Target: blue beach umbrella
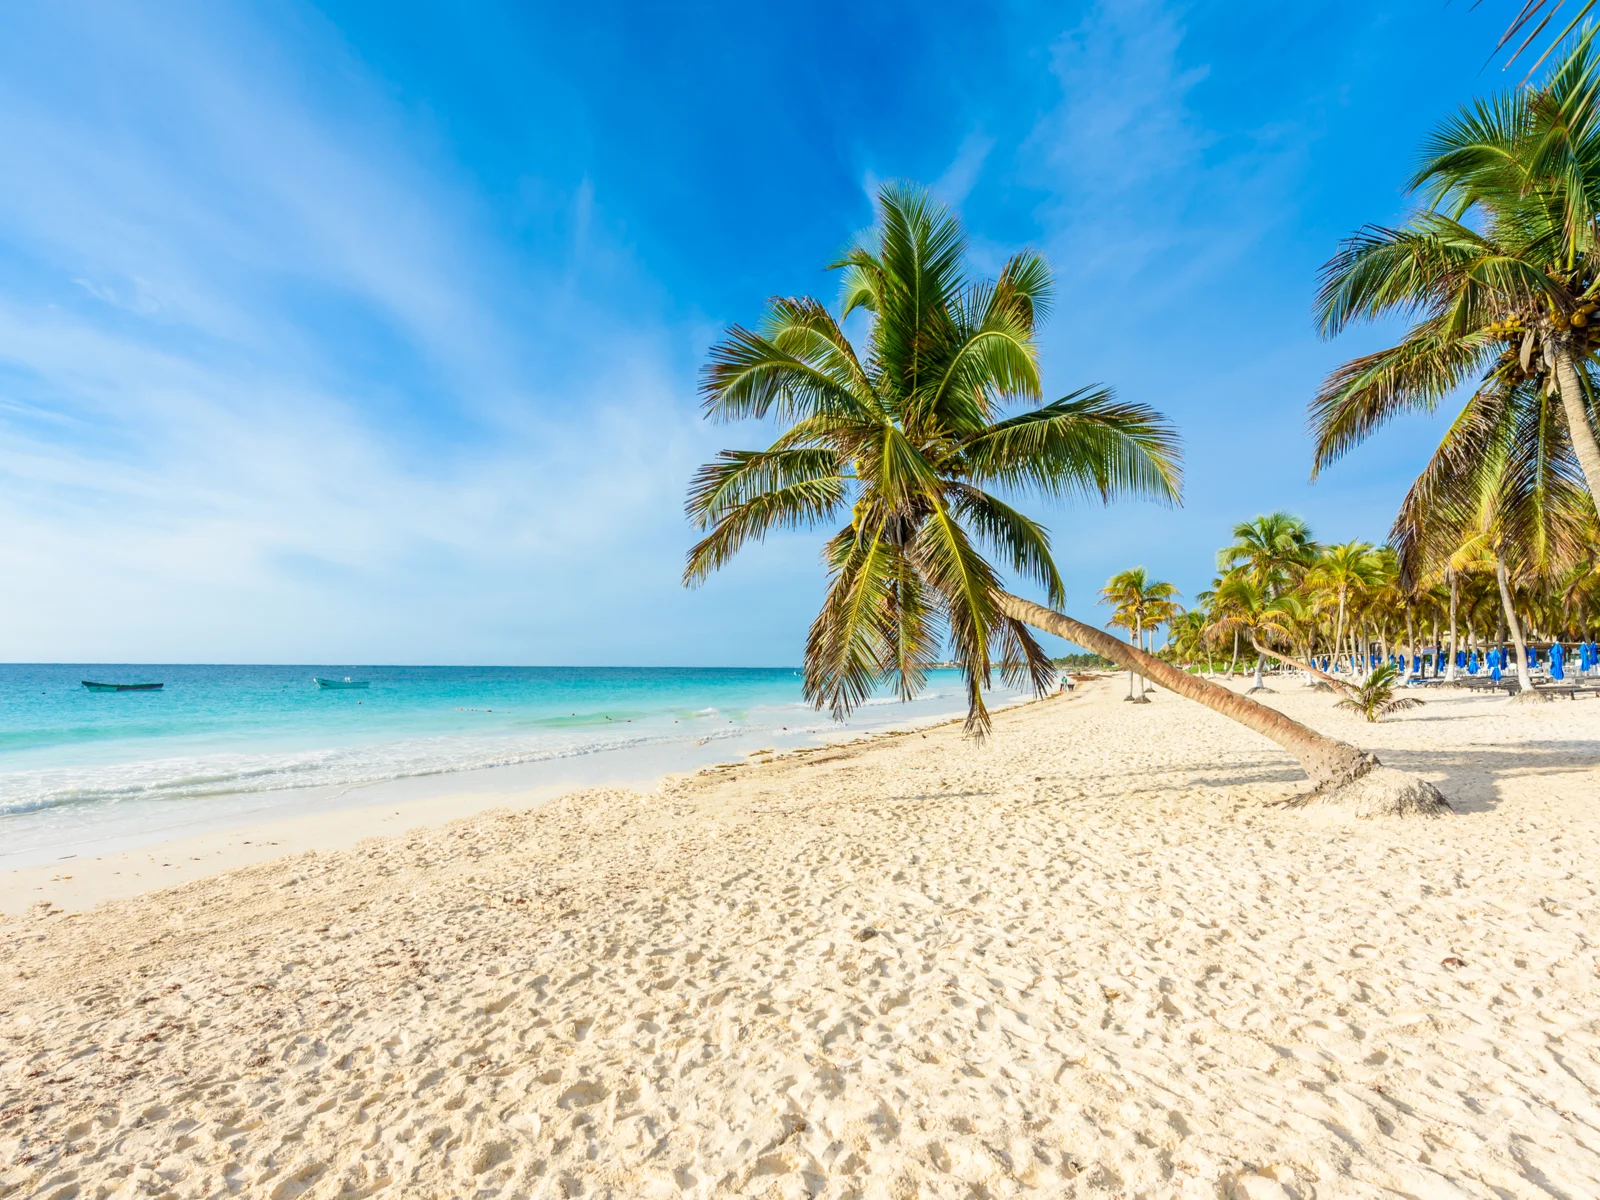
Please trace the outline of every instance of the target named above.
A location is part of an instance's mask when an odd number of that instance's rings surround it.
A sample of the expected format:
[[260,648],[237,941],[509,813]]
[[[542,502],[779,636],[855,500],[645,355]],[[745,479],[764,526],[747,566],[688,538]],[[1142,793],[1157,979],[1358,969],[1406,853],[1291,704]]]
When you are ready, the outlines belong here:
[[1527,647],[1528,668],[1536,668],[1538,665],[1537,652],[1533,647]]
[[1467,659],[1466,668],[1469,674],[1475,676],[1479,671],[1479,664],[1477,651],[1473,649]]
[[1420,674],[1422,670],[1422,656],[1413,654],[1412,659],[1413,659],[1412,670],[1412,674]]
[[1564,680],[1563,662],[1565,653],[1561,644],[1558,642],[1551,645],[1549,670],[1550,677],[1555,680]]
[[1498,648],[1489,650],[1487,657],[1490,677],[1497,682],[1502,679],[1501,661],[1501,652]]

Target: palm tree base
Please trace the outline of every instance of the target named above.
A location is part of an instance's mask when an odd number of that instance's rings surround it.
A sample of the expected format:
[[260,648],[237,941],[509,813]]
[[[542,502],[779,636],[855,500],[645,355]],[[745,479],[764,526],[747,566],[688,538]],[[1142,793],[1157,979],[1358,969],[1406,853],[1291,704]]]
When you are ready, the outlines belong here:
[[1509,703],[1514,704],[1549,703],[1552,699],[1551,695],[1536,689],[1530,689],[1517,692],[1510,697]]
[[1321,692],[1331,692],[1335,690],[1331,685],[1321,680],[1311,679],[1303,685],[1306,690]]
[[1263,693],[1276,694],[1276,690],[1261,684],[1260,686],[1253,686],[1245,691],[1247,695],[1258,693]]
[[1151,702],[1148,695],[1141,694],[1136,696],[1127,696],[1123,698],[1125,702],[1142,703],[1146,704]]
[[1342,815],[1360,819],[1387,817],[1417,817],[1438,818],[1454,811],[1433,783],[1411,774],[1383,766],[1370,755],[1364,758],[1365,769],[1345,778],[1325,782],[1308,794],[1290,803],[1292,807],[1311,807],[1336,810]]

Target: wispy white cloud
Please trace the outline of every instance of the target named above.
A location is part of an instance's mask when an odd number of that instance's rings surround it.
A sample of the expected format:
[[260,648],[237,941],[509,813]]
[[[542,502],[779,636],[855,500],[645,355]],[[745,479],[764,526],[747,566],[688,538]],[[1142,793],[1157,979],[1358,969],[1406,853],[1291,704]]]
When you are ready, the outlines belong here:
[[[1203,156],[1215,138],[1190,108],[1191,93],[1210,73],[1204,64],[1185,65],[1180,56],[1184,30],[1179,10],[1159,0],[1103,0],[1090,8],[1079,25],[1061,36],[1051,48],[1051,69],[1061,88],[1061,101],[1039,121],[1023,148],[1024,174],[1048,192],[1038,216],[1058,243],[1071,249],[1060,257],[1080,273],[1128,280],[1159,261],[1165,270],[1185,270],[1210,255],[1212,241],[1204,230],[1216,220],[1195,220],[1194,199],[1213,181]],[[1241,164],[1232,161],[1223,169],[1237,173]]]
[[975,129],[963,139],[954,158],[931,187],[932,192],[951,207],[958,207],[963,204],[977,182],[985,162],[995,143],[993,138]]
[[[508,258],[467,178],[311,16],[309,34],[337,93],[323,103],[277,52],[273,32],[221,16],[169,21],[112,5],[61,10],[59,27],[34,31],[78,52],[54,86],[0,72],[0,129],[15,185],[0,190],[0,247],[17,264],[0,311],[0,560],[10,581],[0,658],[576,660],[661,658],[662,622],[680,605],[676,568],[687,538],[679,508],[684,480],[709,441],[686,398],[692,332],[609,316],[583,289],[583,260],[606,257],[609,271],[631,270],[625,248],[608,243],[602,201],[586,178],[572,188],[568,242]],[[708,611],[701,632],[665,655],[716,656]]]

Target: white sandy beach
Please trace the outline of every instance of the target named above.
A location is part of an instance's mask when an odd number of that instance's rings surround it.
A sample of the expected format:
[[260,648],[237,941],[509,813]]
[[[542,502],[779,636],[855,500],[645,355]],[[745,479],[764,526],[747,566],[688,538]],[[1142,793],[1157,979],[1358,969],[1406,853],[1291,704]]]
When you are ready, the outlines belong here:
[[1440,783],[1459,813],[1441,820],[1352,822],[1276,804],[1305,786],[1289,758],[1242,729],[1172,695],[1129,706],[1114,682],[999,715],[992,743],[976,748],[954,726],[669,782],[653,794],[611,789],[251,866],[79,913],[93,892],[64,890],[0,923],[0,1196],[886,1196],[1582,1197],[1600,1195],[1600,702],[1525,707],[1453,694],[1375,727],[1334,712],[1331,697],[1287,686],[1273,704]]

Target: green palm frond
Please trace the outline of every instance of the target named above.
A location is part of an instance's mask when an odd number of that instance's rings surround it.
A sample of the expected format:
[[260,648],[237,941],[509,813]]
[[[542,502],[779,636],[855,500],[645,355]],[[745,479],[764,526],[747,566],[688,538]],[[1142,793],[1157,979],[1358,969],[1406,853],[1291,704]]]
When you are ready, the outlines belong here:
[[1032,489],[1054,497],[1091,496],[1105,502],[1126,496],[1152,497],[1175,504],[1181,492],[1182,478],[1177,433],[1168,421],[1148,406],[1117,401],[1111,389],[1086,387],[1053,402],[996,423],[966,441],[963,455],[970,477],[977,482]]
[[1406,412],[1432,413],[1439,403],[1475,375],[1482,373],[1501,345],[1485,335],[1454,339],[1424,326],[1398,345],[1353,359],[1331,372],[1312,400],[1308,412],[1308,424],[1314,446],[1312,478],[1395,417]]
[[[1316,304],[1316,319],[1325,336],[1333,337],[1355,322],[1399,317],[1408,326],[1400,342],[1388,349],[1354,359],[1329,374],[1307,414],[1315,442],[1312,477],[1397,415],[1432,409],[1465,388],[1470,396],[1529,385],[1539,391],[1565,390],[1565,412],[1576,421],[1571,365],[1593,363],[1600,352],[1600,163],[1600,63],[1590,28],[1566,52],[1544,83],[1475,102],[1440,124],[1429,137],[1409,186],[1423,206],[1396,228],[1367,226],[1343,242],[1323,269]],[[1579,430],[1590,490],[1600,487],[1591,411],[1588,429]]]
[[833,518],[846,497],[846,480],[839,474],[837,456],[822,450],[792,450],[784,451],[723,451],[713,463],[703,466],[692,479],[687,509],[691,518],[712,532],[690,549],[683,579],[686,586],[696,586],[751,541],[760,541],[772,530],[808,528]]
[[925,520],[908,550],[913,562],[932,588],[941,594],[957,659],[961,663],[969,698],[968,732],[986,735],[990,719],[980,691],[989,684],[992,664],[991,632],[1000,621],[995,599],[1002,588],[994,570],[974,546],[953,512],[940,502]]
[[1037,523],[995,497],[967,484],[953,482],[945,485],[951,506],[961,520],[1008,560],[1013,570],[1046,590],[1052,604],[1065,603],[1065,587],[1051,554],[1047,531]]
[[[849,505],[849,524],[826,543],[829,590],[807,637],[804,683],[806,699],[841,718],[886,683],[908,698],[919,690],[947,645],[964,673],[969,702],[968,731],[981,735],[989,726],[982,695],[994,672],[1045,691],[1054,676],[1033,634],[999,609],[1003,588],[996,562],[1061,599],[1064,588],[1044,527],[995,494],[995,489],[1107,500],[1130,495],[1177,503],[1182,473],[1176,433],[1157,412],[1087,389],[1043,406],[1035,325],[1049,309],[1052,281],[1045,259],[1030,250],[1012,256],[992,283],[965,274],[965,236],[955,216],[919,189],[889,184],[878,195],[878,225],[835,263],[842,282],[837,316],[809,298],[774,298],[755,330],[734,326],[712,349],[701,380],[705,411],[711,419],[775,419],[785,426],[766,450],[724,451],[691,480],[687,512],[707,534],[690,550],[684,581],[692,586],[768,531],[836,523]],[[845,338],[840,322],[857,308],[869,315],[862,347]]]
[[728,331],[727,339],[714,347],[702,381],[703,406],[707,416],[715,420],[759,419],[771,416],[790,421],[814,415],[869,419],[874,415],[871,398],[856,395],[826,367],[779,348],[761,334],[735,326]]
[[[1517,42],[1508,58],[1507,65],[1515,61],[1550,28],[1558,13],[1564,8],[1566,0],[1524,0],[1518,12],[1497,43],[1493,53],[1497,54],[1513,43]],[[1571,35],[1595,8],[1597,0],[1579,0],[1565,25],[1558,25],[1546,48],[1533,63],[1529,70],[1530,76],[1565,39]]]
[[1424,701],[1413,697],[1396,697],[1394,693],[1398,671],[1392,664],[1384,664],[1376,669],[1359,684],[1351,686],[1351,695],[1337,702],[1335,707],[1359,713],[1370,723],[1375,723],[1387,715],[1421,706]]
[[820,708],[826,708],[839,720],[871,696],[882,676],[885,659],[898,658],[886,628],[896,582],[903,572],[902,555],[883,537],[881,526],[864,531],[852,526],[831,540],[826,551],[834,574],[822,608],[809,631],[802,674],[804,699]]

